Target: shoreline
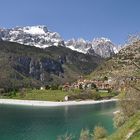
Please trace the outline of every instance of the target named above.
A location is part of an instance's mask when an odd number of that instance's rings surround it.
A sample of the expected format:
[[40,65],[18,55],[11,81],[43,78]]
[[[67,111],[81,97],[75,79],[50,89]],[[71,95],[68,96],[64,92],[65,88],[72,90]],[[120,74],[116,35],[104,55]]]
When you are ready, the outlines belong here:
[[27,100],[11,99],[0,99],[0,104],[11,105],[17,105],[32,106],[52,107],[63,106],[82,105],[87,105],[94,104],[103,103],[115,101],[118,101],[118,99],[113,99],[103,100],[95,101],[97,100],[92,100],[76,101],[66,101],[62,102],[46,101],[31,100]]

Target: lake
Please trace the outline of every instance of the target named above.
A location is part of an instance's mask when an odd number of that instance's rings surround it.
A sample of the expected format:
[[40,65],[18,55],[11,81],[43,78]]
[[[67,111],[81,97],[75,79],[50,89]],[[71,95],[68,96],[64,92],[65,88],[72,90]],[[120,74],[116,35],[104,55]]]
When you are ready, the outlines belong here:
[[58,136],[63,135],[66,133],[70,133],[74,135],[75,136],[75,140],[78,140],[80,132],[82,128],[88,128],[91,132],[95,126],[99,124],[103,126],[107,129],[109,133],[111,133],[115,130],[113,126],[113,112],[116,111],[117,107],[116,106],[116,102],[109,102],[107,103],[102,103],[90,105],[65,106],[53,107],[40,107],[9,105],[0,105],[0,140],[56,140]]

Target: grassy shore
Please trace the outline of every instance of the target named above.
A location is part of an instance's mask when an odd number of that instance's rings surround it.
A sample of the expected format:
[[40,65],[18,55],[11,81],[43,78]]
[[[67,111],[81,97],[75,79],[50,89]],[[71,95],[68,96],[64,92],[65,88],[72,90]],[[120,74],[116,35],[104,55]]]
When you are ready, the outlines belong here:
[[16,99],[29,100],[37,100],[52,101],[63,101],[65,96],[68,95],[68,92],[60,90],[27,90],[22,93],[23,92],[17,92],[16,94],[12,94],[9,96],[4,96],[12,99]]
[[70,100],[82,100],[91,99],[95,100],[108,99],[115,96],[115,94],[113,93],[103,93],[97,92],[94,90],[87,91],[79,90],[79,89],[67,91],[61,90],[39,90],[33,89],[35,90],[27,89],[24,91],[16,92],[12,92],[5,95],[7,96],[1,96],[1,98],[15,99],[28,100],[34,100],[51,101],[64,101],[66,95],[67,97],[67,94],[70,98]]
[[140,140],[140,112],[139,112],[132,117],[121,127],[113,134],[106,139],[109,140]]

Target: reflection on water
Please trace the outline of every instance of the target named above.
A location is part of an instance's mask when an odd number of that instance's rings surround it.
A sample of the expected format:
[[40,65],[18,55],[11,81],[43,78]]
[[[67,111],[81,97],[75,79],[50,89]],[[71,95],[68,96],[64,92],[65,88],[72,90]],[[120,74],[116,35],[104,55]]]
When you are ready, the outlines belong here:
[[36,107],[26,106],[4,105],[0,105],[0,140],[55,140],[57,136],[64,134],[67,132],[72,134],[75,135],[75,140],[77,140],[79,136],[79,134],[82,128],[87,128],[91,130],[93,129],[95,125],[100,124],[104,126],[110,133],[114,131],[113,124],[112,120],[113,114],[112,112],[116,110],[116,103],[114,102],[108,102],[110,103],[105,103],[93,105],[83,105],[73,106],[51,107]]

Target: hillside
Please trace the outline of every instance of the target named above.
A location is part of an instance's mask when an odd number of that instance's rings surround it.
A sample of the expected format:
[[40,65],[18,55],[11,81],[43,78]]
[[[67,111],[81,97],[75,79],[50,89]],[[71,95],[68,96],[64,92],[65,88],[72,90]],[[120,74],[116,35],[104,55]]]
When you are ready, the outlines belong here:
[[3,41],[1,39],[0,44],[0,88],[7,88],[5,89],[20,87],[40,87],[41,85],[54,84],[61,84],[65,82],[70,82],[77,79],[80,75],[88,74],[96,68],[103,60],[101,57],[97,56],[98,55],[94,56],[87,55],[73,51],[65,47],[60,46],[56,47],[52,46],[45,49],[41,49],[36,47],[31,46],[27,46],[16,43],[9,42]]
[[[125,111],[125,108],[131,114],[135,109],[134,115],[129,118],[121,127],[117,129],[118,130],[106,139],[109,140],[139,140],[140,138],[140,120],[139,105],[140,85],[140,40],[137,41],[133,42],[125,47],[119,51],[119,53],[114,56],[106,61],[102,64],[93,72],[88,77],[88,78],[95,79],[100,79],[106,77],[108,77],[115,90],[118,90],[121,94],[120,93],[120,98],[124,97],[123,98],[122,102],[124,103],[124,106],[122,105],[120,110],[121,110],[123,106]],[[135,106],[131,107],[133,101],[136,101]],[[126,100],[127,104],[125,104]]]
[[139,112],[132,117],[121,127],[113,134],[106,139],[109,140],[139,140],[140,138],[140,114]]
[[133,43],[127,46],[121,50],[114,56],[105,62],[100,66],[92,73],[91,73],[90,77],[93,78],[100,78],[106,76],[111,77],[117,79],[117,78],[126,77],[140,77],[140,41],[136,41],[138,42],[133,42]]

